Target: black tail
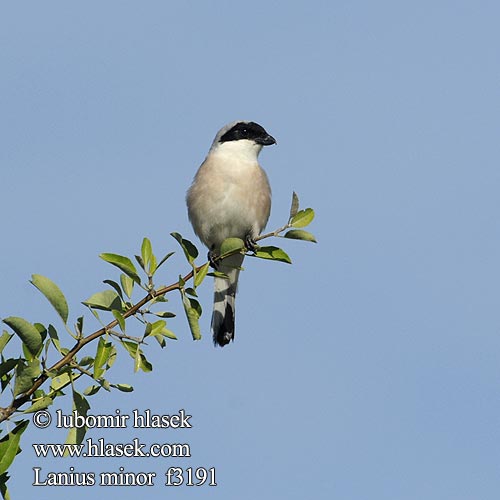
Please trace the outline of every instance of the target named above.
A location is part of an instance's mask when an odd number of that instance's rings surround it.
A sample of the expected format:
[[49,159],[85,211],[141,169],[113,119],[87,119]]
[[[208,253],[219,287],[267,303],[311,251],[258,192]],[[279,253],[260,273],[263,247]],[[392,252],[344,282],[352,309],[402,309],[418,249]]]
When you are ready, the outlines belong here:
[[211,326],[214,344],[222,347],[234,340],[235,324],[235,301],[238,277],[243,259],[243,255],[237,254],[226,258],[220,263],[219,268],[220,272],[224,273],[227,277],[215,277],[214,282],[214,302]]
[[234,340],[235,323],[234,316],[234,300],[226,302],[224,314],[217,310],[214,310],[212,320],[212,328],[214,345],[223,347]]

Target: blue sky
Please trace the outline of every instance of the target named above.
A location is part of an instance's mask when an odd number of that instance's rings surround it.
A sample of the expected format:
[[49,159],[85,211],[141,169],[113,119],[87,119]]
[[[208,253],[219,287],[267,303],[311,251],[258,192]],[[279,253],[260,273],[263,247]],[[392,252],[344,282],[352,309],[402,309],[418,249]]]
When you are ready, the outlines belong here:
[[[133,374],[132,362],[123,352],[110,375],[111,381],[133,384],[135,393],[98,394],[91,400],[93,413],[131,412],[135,408],[169,415],[184,407],[192,416],[193,429],[91,431],[87,436],[115,442],[189,442],[192,459],[37,459],[30,443],[64,442],[64,431],[28,429],[10,481],[12,498],[88,498],[89,493],[101,495],[234,499],[464,500],[497,498],[499,489],[500,283],[498,214],[500,182],[498,135],[499,126],[498,3],[485,1],[351,2],[136,2],[111,0],[107,2],[25,2],[0,6],[0,210],[1,258],[0,316],[20,315],[31,321],[57,322],[49,306],[28,282],[32,272],[49,276],[66,292],[73,320],[85,310],[79,303],[104,287],[101,280],[119,275],[97,257],[100,252],[137,253],[143,237],[148,235],[159,255],[177,249],[172,230],[196,241],[186,215],[184,195],[218,128],[239,117],[260,122],[279,142],[260,155],[274,191],[270,230],[286,222],[292,190],[318,214],[311,228],[320,244],[276,240],[292,256],[294,266],[247,259],[238,297],[236,342],[222,350],[213,348],[209,332],[212,284],[207,282],[201,291],[203,340],[194,344],[182,315],[168,323],[180,338],[162,350],[151,344],[146,352],[154,367],[153,374]],[[46,472],[115,470],[156,471],[155,488],[32,488],[34,466]],[[161,475],[170,465],[216,467],[218,487],[163,488]],[[169,284],[186,268],[178,252],[160,278]],[[178,296],[171,296],[169,308],[181,314]],[[70,411],[70,398],[54,407]],[[98,326],[87,316],[87,333]]]

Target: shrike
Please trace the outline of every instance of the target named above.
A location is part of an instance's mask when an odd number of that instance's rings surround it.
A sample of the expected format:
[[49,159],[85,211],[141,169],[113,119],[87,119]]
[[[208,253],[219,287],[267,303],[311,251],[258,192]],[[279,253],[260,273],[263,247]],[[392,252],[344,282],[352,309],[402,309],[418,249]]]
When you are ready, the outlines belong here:
[[[188,215],[196,234],[209,249],[209,255],[216,256],[220,251],[220,246],[225,239],[232,237],[243,239],[250,249],[254,241],[264,228],[269,218],[271,203],[271,191],[267,175],[258,162],[258,155],[264,146],[275,144],[275,139],[259,124],[249,121],[237,121],[224,126],[217,134],[205,160],[200,167],[187,194]],[[214,306],[211,324],[214,344],[222,347],[234,339],[235,301],[239,271],[245,256],[238,254],[223,259],[219,264],[218,270],[227,275],[228,279],[220,277],[215,278]]]

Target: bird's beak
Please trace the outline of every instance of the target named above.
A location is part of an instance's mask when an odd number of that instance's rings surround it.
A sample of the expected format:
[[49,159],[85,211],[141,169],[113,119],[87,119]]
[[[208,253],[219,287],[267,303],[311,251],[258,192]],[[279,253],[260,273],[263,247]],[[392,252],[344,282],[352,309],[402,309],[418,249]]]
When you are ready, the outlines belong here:
[[263,146],[266,146],[275,144],[278,142],[269,134],[265,136],[256,140],[257,143]]

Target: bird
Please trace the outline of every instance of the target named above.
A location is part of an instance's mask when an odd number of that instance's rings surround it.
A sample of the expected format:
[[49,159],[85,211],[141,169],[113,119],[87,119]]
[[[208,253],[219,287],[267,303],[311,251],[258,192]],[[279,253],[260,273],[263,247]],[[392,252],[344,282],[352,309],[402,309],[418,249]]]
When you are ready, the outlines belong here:
[[[242,238],[248,250],[255,250],[255,239],[264,229],[269,218],[271,207],[271,189],[267,175],[258,162],[258,157],[263,147],[276,144],[276,140],[262,126],[255,122],[238,120],[227,124],[218,131],[205,159],[199,168],[187,193],[186,198],[189,219],[196,235],[209,250],[208,255],[211,262],[219,255],[222,242],[228,238]],[[228,277],[214,277],[214,301],[211,328],[214,345],[222,347],[234,340],[235,326],[235,299],[239,274],[244,257],[241,253],[228,256],[215,264],[217,270]]]

